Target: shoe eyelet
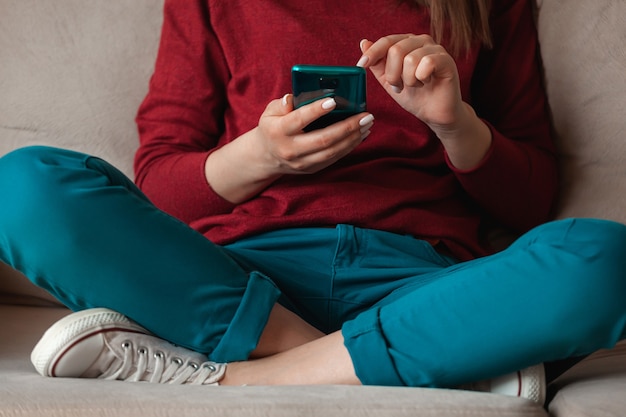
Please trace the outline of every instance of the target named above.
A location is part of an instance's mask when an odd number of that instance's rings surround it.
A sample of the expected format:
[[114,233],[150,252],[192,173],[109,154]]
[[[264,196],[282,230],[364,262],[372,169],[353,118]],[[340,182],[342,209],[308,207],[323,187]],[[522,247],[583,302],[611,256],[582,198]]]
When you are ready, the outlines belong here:
[[164,359],[165,355],[163,352],[159,351],[158,351],[156,352],[155,352],[153,356],[154,356],[155,359]]
[[130,349],[132,346],[131,342],[129,341],[124,341],[121,345],[123,349]]
[[140,347],[137,351],[139,355],[146,355],[148,353],[147,348],[143,347]]
[[171,362],[177,364],[178,366],[182,366],[184,362],[183,361],[181,358],[175,357],[171,359]]
[[208,369],[213,372],[214,372],[218,369],[215,366],[209,363],[204,363],[206,364],[203,364],[202,368],[207,369]]
[[191,366],[192,368],[197,370],[199,367],[199,365],[197,363],[191,362],[189,364],[190,368]]

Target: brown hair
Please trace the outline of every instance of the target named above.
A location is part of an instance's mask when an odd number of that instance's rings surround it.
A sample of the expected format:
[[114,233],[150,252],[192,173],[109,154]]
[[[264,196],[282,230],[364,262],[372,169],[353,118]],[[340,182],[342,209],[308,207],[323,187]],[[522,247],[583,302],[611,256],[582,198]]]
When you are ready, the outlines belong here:
[[431,28],[432,36],[437,42],[441,42],[449,24],[449,38],[451,53],[457,55],[462,51],[467,51],[476,40],[486,47],[491,47],[491,35],[489,25],[489,17],[491,0],[412,0],[419,5],[429,7],[431,18]]

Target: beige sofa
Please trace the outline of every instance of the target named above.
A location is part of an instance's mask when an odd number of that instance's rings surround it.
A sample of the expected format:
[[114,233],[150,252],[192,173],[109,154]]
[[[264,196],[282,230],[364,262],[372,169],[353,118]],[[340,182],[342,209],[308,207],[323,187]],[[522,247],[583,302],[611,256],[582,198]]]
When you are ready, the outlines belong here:
[[[231,416],[424,416],[529,417],[626,416],[626,345],[592,355],[552,385],[556,395],[546,410],[526,400],[489,394],[450,390],[372,387],[309,386],[297,387],[187,387],[39,377],[31,366],[28,356],[35,342],[49,325],[69,312],[6,265],[0,264],[0,416]],[[131,176],[131,161],[137,142],[133,116],[146,91],[158,42],[162,0],[53,0],[0,0],[0,155],[26,145],[45,144],[85,151],[105,158]],[[626,222],[626,6],[625,0],[539,0],[538,24],[549,97],[563,160],[564,185],[558,216],[595,216]]]

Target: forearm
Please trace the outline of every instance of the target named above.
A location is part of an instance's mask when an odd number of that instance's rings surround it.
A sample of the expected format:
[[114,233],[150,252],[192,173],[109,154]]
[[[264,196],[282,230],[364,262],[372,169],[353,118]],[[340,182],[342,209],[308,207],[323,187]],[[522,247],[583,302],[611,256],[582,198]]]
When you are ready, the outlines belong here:
[[496,220],[512,229],[522,231],[526,230],[548,220],[557,194],[558,178],[557,166],[554,155],[549,148],[538,146],[532,141],[513,139],[503,135],[490,125],[492,140],[490,149],[483,159],[475,168],[468,170],[455,169],[448,156],[448,161],[461,185],[471,198]]
[[205,176],[212,189],[224,199],[234,204],[243,202],[255,196],[272,183],[284,175],[305,175],[315,173],[331,165],[348,154],[366,138],[375,119],[370,114],[362,113],[335,123],[328,127],[308,132],[302,131],[306,126],[334,109],[337,103],[332,99],[320,100],[293,111],[292,95],[287,95],[280,99],[273,100],[262,114],[257,127],[213,152],[207,159],[205,165]]

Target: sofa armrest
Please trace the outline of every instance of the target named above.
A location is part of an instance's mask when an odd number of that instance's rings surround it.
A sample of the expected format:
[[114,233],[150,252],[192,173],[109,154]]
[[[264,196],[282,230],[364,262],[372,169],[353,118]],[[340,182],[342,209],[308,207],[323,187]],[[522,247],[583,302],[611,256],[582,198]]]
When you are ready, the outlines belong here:
[[626,170],[624,166],[626,151],[626,119],[624,115],[626,88],[624,73],[626,66],[626,48],[624,44],[624,28],[626,24],[626,1],[600,0],[577,2],[569,0],[538,0],[538,32],[545,77],[545,82],[561,161],[562,187],[557,217],[592,217],[608,219],[626,223]]

